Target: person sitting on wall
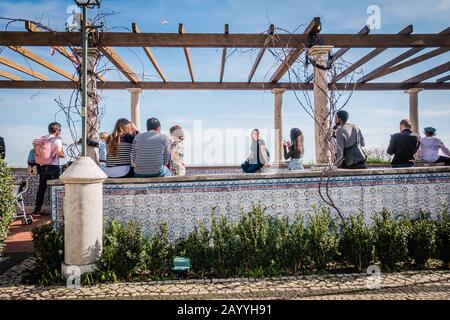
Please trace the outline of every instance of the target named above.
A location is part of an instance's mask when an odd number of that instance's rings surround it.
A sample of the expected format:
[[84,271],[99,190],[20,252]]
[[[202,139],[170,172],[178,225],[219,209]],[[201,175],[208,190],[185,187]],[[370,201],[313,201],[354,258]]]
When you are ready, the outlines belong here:
[[400,132],[391,135],[391,137],[387,152],[390,155],[394,155],[394,156],[391,162],[392,167],[396,168],[405,167],[410,167],[414,166],[415,155],[419,148],[420,144],[420,136],[415,133],[411,131],[412,125],[411,121],[407,119],[400,120]]
[[349,113],[343,110],[339,110],[336,115],[336,151],[336,161],[335,163],[338,168],[353,169],[367,169],[366,156],[361,148],[365,146],[364,138],[359,127],[354,124],[348,123]]
[[288,166],[289,170],[304,170],[303,164],[304,146],[304,137],[300,129],[296,128],[291,128],[290,134],[291,142],[287,141],[284,141],[283,146],[284,156],[285,160],[290,159]]
[[245,173],[253,173],[260,169],[261,167],[265,166],[269,166],[269,159],[268,161],[269,154],[264,140],[260,138],[260,132],[258,129],[254,129],[251,134],[251,144],[250,153],[246,161],[240,165]]
[[169,169],[166,165],[170,159],[170,149],[171,143],[169,137],[161,133],[161,126],[160,121],[156,118],[151,118],[147,120],[147,132],[138,134],[133,142],[132,151],[132,160],[135,170],[135,177],[145,178],[148,177],[157,177],[170,176],[172,175]]
[[61,137],[61,126],[58,122],[53,122],[48,125],[48,135],[42,137],[34,140],[33,141],[34,160],[38,164],[39,184],[33,215],[40,215],[42,206],[43,204],[48,180],[58,179],[61,173],[60,157],[61,158],[65,157],[62,147],[63,145]]
[[0,137],[0,159],[5,159],[6,152],[6,148],[5,144],[4,139],[3,137]]
[[[425,137],[421,137],[421,150],[420,154],[423,161],[431,163],[445,163],[446,167],[450,165],[450,151],[448,147],[444,143],[442,140],[435,136],[436,132],[436,129],[432,127],[425,127],[424,130]],[[438,154],[440,149],[444,155]]]
[[185,135],[183,130],[181,126],[175,125],[170,128],[171,140],[172,140],[171,145],[171,152],[169,164],[170,169],[173,175],[178,176],[182,176],[186,175],[186,168],[184,162],[184,141]]
[[126,119],[120,117],[116,123],[112,134],[107,137],[106,142],[106,149],[107,153],[106,158],[106,166],[101,166],[109,178],[114,178],[133,177],[133,169],[131,165],[131,148],[137,132],[136,128],[133,123]]
[[98,145],[99,149],[99,161],[102,165],[106,163],[107,154],[106,145],[106,141],[108,136],[107,132],[102,132],[99,134],[100,140]]

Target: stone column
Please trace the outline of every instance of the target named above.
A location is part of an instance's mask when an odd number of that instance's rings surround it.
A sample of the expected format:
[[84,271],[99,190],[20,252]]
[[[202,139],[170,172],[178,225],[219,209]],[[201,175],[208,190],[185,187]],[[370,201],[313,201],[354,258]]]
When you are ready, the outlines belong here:
[[[327,72],[326,70],[316,66],[314,69],[314,106],[315,128],[315,152],[316,164],[329,164],[332,160],[330,146],[331,142],[330,129],[330,118],[329,95]],[[326,68],[328,61],[328,54],[333,47],[334,46],[325,46],[317,45],[308,50],[316,65]]]
[[108,177],[90,157],[79,157],[60,177],[65,186],[64,205],[63,209],[64,217],[64,261],[62,265],[62,275],[67,278],[74,275],[76,276],[92,271],[101,254],[103,237],[103,181]]
[[412,131],[420,135],[419,128],[419,124],[418,103],[418,93],[424,90],[421,88],[413,88],[405,91],[405,93],[409,94],[409,118],[412,123]]
[[283,161],[283,128],[282,113],[283,93],[287,90],[283,89],[273,89],[272,92],[274,95],[274,117],[275,139],[275,146],[274,155],[275,157],[274,166],[279,166]]
[[140,94],[143,90],[140,88],[127,88],[128,92],[130,92],[131,100],[131,120],[135,125],[140,132]]
[[[99,141],[98,127],[99,111],[98,107],[99,101],[99,96],[97,91],[96,82],[97,78],[95,74],[96,72],[97,50],[93,48],[88,48],[88,67],[87,74],[88,72],[87,95],[87,139],[88,143],[87,150],[87,156],[91,157],[96,163],[99,163],[99,153],[98,148],[88,144],[93,141],[94,143]],[[82,55],[82,50],[80,49],[76,51],[81,58]],[[82,81],[81,76],[81,68],[80,71],[80,81]]]

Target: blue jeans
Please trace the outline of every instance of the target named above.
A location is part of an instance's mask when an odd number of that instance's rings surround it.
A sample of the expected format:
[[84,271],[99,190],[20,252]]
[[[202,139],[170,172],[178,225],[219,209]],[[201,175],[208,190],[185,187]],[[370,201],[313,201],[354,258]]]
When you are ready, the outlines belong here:
[[158,177],[172,176],[172,174],[170,170],[165,166],[162,166],[160,169],[159,173],[155,174],[142,174],[134,173],[135,177],[139,178],[143,178]]

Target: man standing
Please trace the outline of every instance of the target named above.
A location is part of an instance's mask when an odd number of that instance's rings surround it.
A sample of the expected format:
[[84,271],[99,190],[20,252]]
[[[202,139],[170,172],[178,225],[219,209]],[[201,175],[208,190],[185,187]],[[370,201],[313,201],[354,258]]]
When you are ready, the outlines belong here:
[[341,110],[336,113],[336,134],[335,132],[336,140],[336,158],[335,165],[340,168],[351,169],[363,169],[367,168],[366,161],[366,157],[362,149],[362,147],[366,145],[360,129],[355,124],[347,123],[349,116],[348,112]]
[[49,134],[33,141],[33,145],[36,163],[39,164],[38,171],[40,176],[38,192],[37,192],[35,208],[33,214],[36,215],[40,215],[47,187],[47,180],[58,179],[61,173],[60,158],[64,158],[64,153],[62,148],[61,129],[61,125],[56,122],[49,123],[48,130]]
[[5,143],[3,137],[0,137],[0,159],[5,159],[6,151]]
[[132,144],[132,164],[134,167],[135,177],[139,177],[143,178],[148,177],[156,177],[169,176],[172,174],[167,166],[166,166],[170,159],[170,149],[171,143],[169,137],[160,133],[161,127],[159,120],[155,118],[151,118],[147,120],[147,132],[138,134],[135,138]]
[[420,144],[420,137],[418,134],[411,132],[412,125],[411,121],[407,119],[403,119],[400,123],[400,132],[392,135],[390,141],[387,153],[394,156],[391,162],[392,167],[396,168],[403,167],[410,167],[414,166],[415,155],[419,148]]

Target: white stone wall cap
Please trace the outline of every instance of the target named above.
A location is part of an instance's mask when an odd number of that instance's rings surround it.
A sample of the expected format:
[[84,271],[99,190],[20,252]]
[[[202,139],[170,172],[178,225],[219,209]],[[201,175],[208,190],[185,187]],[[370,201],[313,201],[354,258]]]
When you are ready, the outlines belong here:
[[80,157],[71,164],[64,172],[60,177],[64,184],[73,183],[88,183],[103,182],[107,177],[106,173],[89,157]]

